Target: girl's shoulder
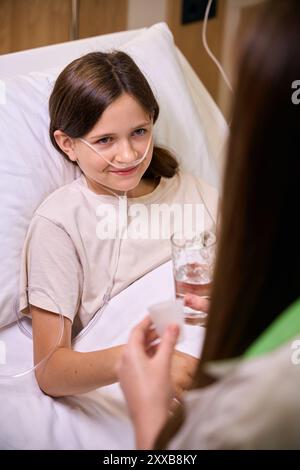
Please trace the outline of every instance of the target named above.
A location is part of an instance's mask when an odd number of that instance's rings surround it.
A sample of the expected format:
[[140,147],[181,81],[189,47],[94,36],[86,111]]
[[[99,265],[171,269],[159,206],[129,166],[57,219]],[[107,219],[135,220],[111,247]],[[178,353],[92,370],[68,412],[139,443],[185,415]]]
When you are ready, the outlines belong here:
[[207,181],[203,178],[186,172],[180,171],[178,174],[178,184],[181,191],[185,193],[186,197],[192,201],[202,201],[208,211],[211,215],[212,219],[216,222],[217,220],[219,207],[220,197],[218,189],[213,186]]
[[217,191],[217,189],[204,178],[198,175],[188,172],[181,170],[177,173],[178,180],[179,179],[181,183],[182,184],[189,185],[191,184],[193,188],[198,187],[203,187],[201,186],[209,187]]
[[188,191],[199,193],[204,196],[210,197],[214,199],[219,199],[219,192],[217,188],[212,185],[202,177],[189,173],[182,171],[177,173],[178,183],[181,187],[184,187]]
[[35,214],[44,216],[45,217],[56,220],[64,217],[65,214],[70,214],[76,207],[80,203],[81,193],[78,187],[79,178],[55,190],[47,196],[36,210]]

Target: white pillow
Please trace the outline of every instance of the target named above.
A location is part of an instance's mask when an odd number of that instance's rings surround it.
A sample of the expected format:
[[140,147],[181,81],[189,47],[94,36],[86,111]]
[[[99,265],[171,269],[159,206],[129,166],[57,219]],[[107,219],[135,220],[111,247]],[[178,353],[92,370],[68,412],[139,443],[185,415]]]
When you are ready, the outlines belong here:
[[[50,193],[60,186],[74,180],[78,175],[78,170],[64,159],[52,146],[48,133],[48,99],[55,79],[61,68],[41,73],[36,72],[10,79],[5,82],[6,92],[6,104],[0,105],[0,123],[1,127],[0,140],[0,198],[1,202],[0,213],[0,247],[1,252],[0,279],[0,327],[15,321],[14,302],[18,296],[19,284],[19,265],[23,243],[28,226],[34,211],[46,197]],[[209,159],[199,116],[191,98],[177,58],[172,36],[166,24],[157,24],[135,37],[119,49],[131,55],[146,76],[159,102],[161,113],[156,128],[156,142],[170,148],[181,161],[186,169],[194,173],[206,175],[207,179],[212,181],[217,177],[213,159]],[[108,50],[106,45],[98,49]]]

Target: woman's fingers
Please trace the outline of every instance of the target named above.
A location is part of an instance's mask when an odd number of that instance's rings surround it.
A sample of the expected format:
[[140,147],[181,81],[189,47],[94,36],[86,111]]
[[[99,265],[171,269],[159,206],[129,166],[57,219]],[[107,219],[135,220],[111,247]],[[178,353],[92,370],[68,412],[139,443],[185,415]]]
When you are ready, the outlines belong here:
[[133,328],[130,334],[129,340],[129,344],[133,343],[137,343],[142,344],[144,345],[147,333],[152,323],[150,318],[151,317],[147,316]]
[[152,345],[147,348],[146,349],[147,356],[151,358],[155,355],[158,349],[159,344],[154,344],[156,345]]
[[158,353],[158,356],[160,356],[160,360],[164,361],[164,362],[168,367],[171,363],[172,355],[180,332],[179,327],[177,324],[172,324],[167,327],[167,328],[162,337]]
[[155,329],[150,327],[147,331],[145,335],[145,339],[146,345],[148,345],[153,342],[159,338],[159,336],[156,331]]

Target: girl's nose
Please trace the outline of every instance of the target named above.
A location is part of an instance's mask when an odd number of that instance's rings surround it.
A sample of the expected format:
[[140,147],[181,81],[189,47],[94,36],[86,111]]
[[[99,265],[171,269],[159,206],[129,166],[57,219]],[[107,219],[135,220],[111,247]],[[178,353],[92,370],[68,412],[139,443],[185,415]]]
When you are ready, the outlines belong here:
[[120,163],[129,163],[135,161],[138,157],[138,153],[133,147],[131,143],[127,140],[122,145],[120,144],[116,155],[115,160]]

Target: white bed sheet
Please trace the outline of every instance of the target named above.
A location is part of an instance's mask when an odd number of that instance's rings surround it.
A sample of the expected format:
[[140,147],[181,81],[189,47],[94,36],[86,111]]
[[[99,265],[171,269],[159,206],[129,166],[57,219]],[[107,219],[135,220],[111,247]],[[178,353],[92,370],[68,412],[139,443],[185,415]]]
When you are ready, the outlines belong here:
[[[0,382],[1,392],[0,419],[0,449],[134,449],[133,431],[119,384],[114,384],[83,395],[54,399],[40,392],[33,373],[22,378]],[[137,281],[113,299],[105,309],[84,331],[74,342],[74,349],[81,351],[91,351],[125,343],[131,329],[147,312],[147,305],[174,297],[174,289],[171,262],[167,262]],[[184,341],[176,345],[178,349],[198,357],[200,353],[205,331],[202,327],[184,325]],[[19,329],[15,323],[6,329],[7,340],[13,338],[18,346],[14,351],[13,361],[17,364],[32,355],[32,342]]]

